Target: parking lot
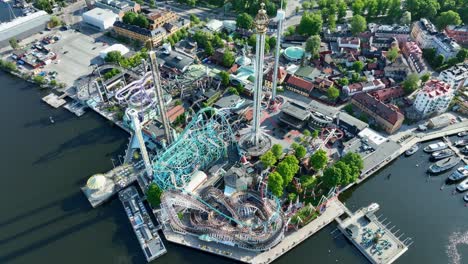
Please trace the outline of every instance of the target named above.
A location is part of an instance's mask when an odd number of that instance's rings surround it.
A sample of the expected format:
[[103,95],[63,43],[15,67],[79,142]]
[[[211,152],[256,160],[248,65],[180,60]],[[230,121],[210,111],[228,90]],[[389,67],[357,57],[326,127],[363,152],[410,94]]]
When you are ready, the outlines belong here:
[[87,75],[93,71],[93,67],[92,64],[98,64],[102,62],[102,60],[99,56],[100,51],[106,48],[108,45],[101,42],[95,42],[94,38],[88,36],[72,30],[69,30],[60,32],[61,37],[60,41],[54,43],[47,46],[58,55],[58,59],[43,68],[47,71],[58,71],[57,80],[64,83],[69,87],[74,85],[77,80],[81,77]]

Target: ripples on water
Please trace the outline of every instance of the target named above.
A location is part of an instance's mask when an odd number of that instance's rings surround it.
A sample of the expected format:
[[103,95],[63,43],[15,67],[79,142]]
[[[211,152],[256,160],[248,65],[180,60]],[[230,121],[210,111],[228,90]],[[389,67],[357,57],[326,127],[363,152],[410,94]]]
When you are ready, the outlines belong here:
[[457,249],[457,246],[462,245],[468,245],[468,231],[464,232],[466,233],[457,232],[453,233],[449,238],[449,242],[447,246],[447,253],[449,257],[450,263],[455,264],[461,264],[461,256]]

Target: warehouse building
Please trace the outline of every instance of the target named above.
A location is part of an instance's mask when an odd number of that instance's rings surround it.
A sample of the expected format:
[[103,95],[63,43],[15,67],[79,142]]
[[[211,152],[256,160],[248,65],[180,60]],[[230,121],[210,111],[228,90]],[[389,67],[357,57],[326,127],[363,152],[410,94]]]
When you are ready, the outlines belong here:
[[99,8],[95,8],[91,10],[84,13],[82,17],[84,22],[92,26],[97,28],[102,31],[112,27],[115,21],[119,19],[118,15],[111,11]]
[[43,30],[46,29],[47,24],[50,20],[50,15],[43,11],[39,11],[28,15],[17,18],[9,22],[0,24],[0,48],[8,46],[10,38],[15,38],[19,41]]

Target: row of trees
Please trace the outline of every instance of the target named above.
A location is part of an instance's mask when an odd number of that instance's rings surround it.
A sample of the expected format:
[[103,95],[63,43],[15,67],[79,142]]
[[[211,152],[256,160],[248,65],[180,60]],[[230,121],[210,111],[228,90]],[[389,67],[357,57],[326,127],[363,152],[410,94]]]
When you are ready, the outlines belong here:
[[184,28],[182,28],[167,38],[167,41],[173,46],[178,42],[183,39],[188,37],[188,33],[186,29]]
[[147,59],[148,55],[147,51],[144,47],[142,50],[136,53],[132,56],[128,58],[126,58],[119,52],[121,51],[112,51],[107,54],[104,60],[108,63],[112,63],[117,64],[124,68],[132,68],[137,66],[141,64],[141,60],[143,59]]
[[356,181],[360,174],[363,167],[363,161],[360,155],[356,153],[349,153],[344,156],[341,159],[331,166],[326,168],[323,173],[322,180],[323,183],[326,187],[331,188],[337,186],[345,186]]
[[123,16],[122,21],[127,24],[135,25],[142,28],[148,28],[149,26],[149,22],[147,18],[142,14],[138,14],[133,12],[128,12]]
[[411,13],[414,20],[418,20],[421,18],[436,19],[436,24],[441,29],[445,28],[446,25],[451,24],[459,24],[462,20],[464,23],[468,23],[468,0],[405,0],[405,9]]
[[198,46],[205,49],[205,53],[208,57],[214,54],[215,48],[220,48],[224,47],[224,43],[222,39],[218,34],[214,34],[207,32],[202,31],[198,31],[193,35],[193,39],[197,42]]

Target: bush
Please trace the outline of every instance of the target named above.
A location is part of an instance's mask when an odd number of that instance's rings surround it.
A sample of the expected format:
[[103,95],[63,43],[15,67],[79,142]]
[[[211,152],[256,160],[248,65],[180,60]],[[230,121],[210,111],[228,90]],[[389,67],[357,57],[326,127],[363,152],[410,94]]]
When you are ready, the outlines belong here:
[[150,184],[147,191],[146,192],[147,199],[151,206],[153,207],[157,207],[160,205],[161,201],[161,196],[163,192],[159,187],[159,186],[154,183],[153,183],[151,184]]

